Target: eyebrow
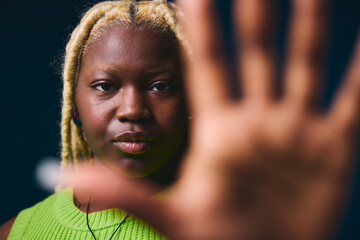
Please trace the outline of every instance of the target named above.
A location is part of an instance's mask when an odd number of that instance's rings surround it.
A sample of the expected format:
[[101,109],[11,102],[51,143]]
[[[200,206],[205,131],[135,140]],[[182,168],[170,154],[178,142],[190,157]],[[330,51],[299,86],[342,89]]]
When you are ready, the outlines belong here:
[[[151,75],[151,76],[160,74],[166,72],[176,72],[176,68],[172,65],[167,65],[163,66],[154,68],[149,68],[145,70],[146,75]],[[116,67],[104,64],[105,65],[99,65],[93,66],[93,68],[103,70],[110,73],[115,72],[119,72],[124,71],[120,68]]]
[[150,68],[145,71],[146,74],[149,75],[156,75],[166,72],[176,72],[176,70],[174,66],[170,65],[168,66],[164,66],[156,68]]
[[108,65],[102,64],[104,65],[97,65],[92,67],[92,68],[106,71],[107,72],[116,72],[121,71],[120,68],[115,67]]

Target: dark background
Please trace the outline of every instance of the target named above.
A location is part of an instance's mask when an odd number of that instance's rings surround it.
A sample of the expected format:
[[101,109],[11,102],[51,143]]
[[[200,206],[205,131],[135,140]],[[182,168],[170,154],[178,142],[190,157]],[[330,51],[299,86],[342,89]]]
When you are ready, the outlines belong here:
[[[3,3],[0,8],[0,151],[0,223],[16,215],[19,211],[36,203],[50,194],[39,187],[34,178],[34,172],[38,163],[45,157],[59,157],[60,130],[61,74],[62,58],[67,40],[71,32],[78,22],[83,11],[98,1],[72,0],[35,0],[31,1],[19,0]],[[360,0],[331,0],[331,26],[327,64],[327,79],[324,95],[324,107],[328,105],[332,97],[351,56],[360,22]],[[360,167],[357,163],[354,177],[349,204],[337,239],[360,239]],[[279,4],[280,35],[278,41],[280,60],[284,50],[286,22],[289,11],[289,3],[284,0],[276,0]],[[221,11],[225,12],[230,9],[228,1],[221,1],[220,6]],[[229,30],[229,15],[224,14],[225,31]]]

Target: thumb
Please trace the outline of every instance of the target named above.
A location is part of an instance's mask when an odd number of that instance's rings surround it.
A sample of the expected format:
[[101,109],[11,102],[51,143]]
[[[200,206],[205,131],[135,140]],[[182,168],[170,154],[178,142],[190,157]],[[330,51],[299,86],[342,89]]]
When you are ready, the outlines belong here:
[[63,175],[74,187],[77,194],[91,195],[92,198],[110,208],[117,208],[122,209],[143,220],[159,231],[166,235],[171,226],[170,213],[167,202],[161,195],[161,188],[146,180],[126,177],[113,172],[101,164],[82,164],[68,171]]

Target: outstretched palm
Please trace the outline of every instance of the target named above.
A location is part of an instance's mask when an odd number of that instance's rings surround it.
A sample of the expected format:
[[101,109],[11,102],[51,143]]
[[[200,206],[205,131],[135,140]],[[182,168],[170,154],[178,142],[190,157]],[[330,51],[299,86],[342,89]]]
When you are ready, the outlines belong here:
[[[188,23],[184,25],[193,54],[187,61],[187,87],[192,116],[190,146],[182,167],[179,180],[170,191],[167,200],[159,201],[150,197],[152,190],[147,186],[107,174],[98,169],[85,170],[77,180],[79,185],[89,186],[108,202],[117,207],[123,208],[144,219],[172,239],[327,239],[342,207],[353,163],[354,141],[359,123],[360,107],[360,48],[358,48],[343,85],[329,111],[325,113],[313,108],[321,76],[321,43],[324,37],[325,22],[323,10],[325,0],[294,1],[294,16],[292,20],[288,60],[284,74],[284,93],[281,98],[275,98],[272,87],[275,76],[272,42],[271,13],[267,7],[270,1],[260,0],[237,0],[235,8],[239,17],[236,21],[239,50],[239,80],[243,90],[243,97],[234,100],[228,95],[226,63],[216,25],[216,19],[212,18],[214,1],[202,0],[182,0],[181,5]],[[91,180],[82,181],[87,174],[92,174]]]

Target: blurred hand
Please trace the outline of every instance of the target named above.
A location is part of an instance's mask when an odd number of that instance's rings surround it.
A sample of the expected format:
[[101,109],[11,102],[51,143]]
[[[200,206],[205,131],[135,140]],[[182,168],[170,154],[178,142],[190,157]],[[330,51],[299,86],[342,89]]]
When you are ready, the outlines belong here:
[[283,73],[284,91],[280,98],[274,96],[274,85],[276,60],[274,56],[271,1],[261,0],[238,0],[234,7],[236,18],[235,22],[238,51],[238,80],[244,95],[239,99],[232,99],[229,94],[227,67],[217,20],[214,16],[214,0],[182,0],[180,4],[186,18],[185,29],[193,55],[187,61],[187,88],[192,116],[191,125],[190,146],[181,169],[179,180],[170,190],[166,199],[160,201],[151,196],[156,190],[148,183],[122,178],[100,167],[80,169],[75,178],[75,184],[80,189],[91,190],[94,195],[112,206],[124,209],[148,222],[171,239],[285,239],[289,240],[306,239],[328,239],[333,234],[345,202],[354,159],[355,141],[358,133],[360,108],[360,44],[356,47],[356,52],[339,91],[330,109],[325,113],[316,108],[323,69],[322,63],[326,24],[325,0],[293,0],[293,15],[290,26],[287,60]]

